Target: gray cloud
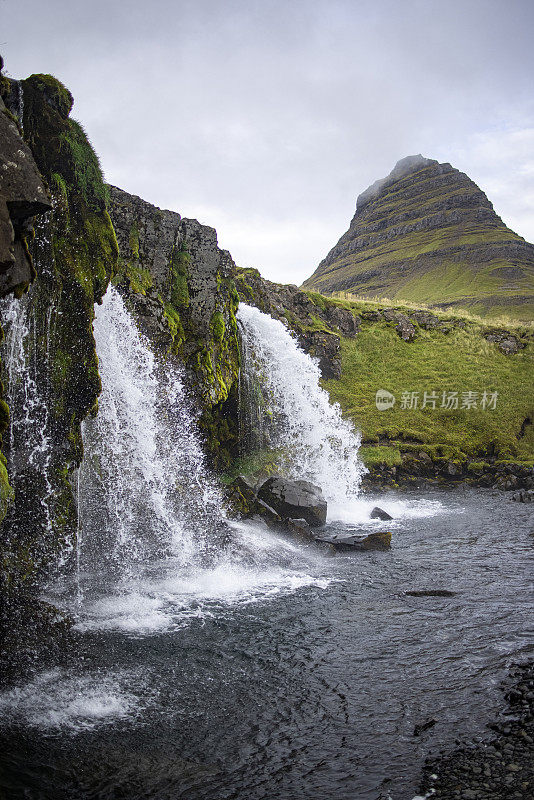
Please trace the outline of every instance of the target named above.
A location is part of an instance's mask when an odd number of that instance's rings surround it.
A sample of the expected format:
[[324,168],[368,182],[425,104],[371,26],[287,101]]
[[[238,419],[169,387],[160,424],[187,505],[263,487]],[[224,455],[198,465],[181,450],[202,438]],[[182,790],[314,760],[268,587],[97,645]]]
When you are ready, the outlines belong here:
[[269,278],[298,283],[309,275],[350,222],[357,195],[369,184],[388,173],[399,157],[418,152],[450,162],[467,172],[489,192],[497,211],[526,238],[534,238],[532,160],[522,143],[534,125],[534,103],[531,90],[534,57],[530,40],[534,22],[534,7],[530,0],[467,0],[444,3],[433,0],[330,0],[282,2],[245,0],[177,2],[39,2],[1,2],[2,48],[10,74],[20,78],[34,72],[51,72],[67,84],[76,98],[74,115],[83,122],[100,155],[108,180],[163,207],[169,207],[217,227],[221,244],[231,250],[238,264],[258,266]]

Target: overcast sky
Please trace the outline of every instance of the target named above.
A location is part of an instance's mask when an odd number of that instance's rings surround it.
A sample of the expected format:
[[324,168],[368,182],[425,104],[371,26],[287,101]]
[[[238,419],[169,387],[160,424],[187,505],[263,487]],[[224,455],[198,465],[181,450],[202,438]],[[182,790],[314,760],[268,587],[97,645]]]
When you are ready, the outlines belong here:
[[450,162],[478,182],[507,224],[530,241],[534,241],[534,0],[185,0],[0,0],[0,46],[9,76],[20,78],[38,72],[52,73],[68,86],[76,99],[72,115],[83,123],[99,155],[108,181],[155,204],[216,227],[221,246],[229,249],[239,266],[256,266],[269,279],[298,284],[310,274],[349,225],[357,195],[376,179],[387,175],[399,158],[415,153]]

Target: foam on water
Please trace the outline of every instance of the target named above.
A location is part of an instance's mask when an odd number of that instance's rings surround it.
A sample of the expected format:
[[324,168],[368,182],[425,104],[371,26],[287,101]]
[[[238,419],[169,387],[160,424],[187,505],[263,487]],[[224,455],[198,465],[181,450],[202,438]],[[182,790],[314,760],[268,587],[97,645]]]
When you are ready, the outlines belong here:
[[383,527],[384,522],[378,519],[371,519],[370,514],[374,507],[378,506],[389,514],[394,519],[387,522],[390,527],[405,520],[429,517],[449,511],[439,500],[419,499],[408,500],[390,499],[386,496],[374,497],[362,496],[356,497],[349,497],[344,500],[331,502],[328,507],[328,521],[344,523],[350,525],[377,525]]
[[18,724],[23,723],[28,726],[53,732],[63,729],[78,731],[91,729],[97,726],[109,724],[134,715],[138,702],[133,693],[125,687],[132,685],[137,678],[130,673],[77,676],[59,669],[53,669],[36,676],[32,681],[23,686],[18,686],[0,694],[0,714],[4,724]]
[[247,605],[289,594],[309,587],[326,588],[333,580],[324,575],[324,562],[317,552],[308,550],[273,534],[262,525],[251,523],[232,523],[233,535],[231,547],[224,552],[215,566],[208,568],[185,568],[171,558],[159,563],[151,574],[131,580],[127,586],[122,585],[120,592],[99,597],[82,608],[76,628],[81,631],[100,630],[113,630],[137,636],[158,633],[179,628],[195,619],[211,618],[225,612],[229,607]]

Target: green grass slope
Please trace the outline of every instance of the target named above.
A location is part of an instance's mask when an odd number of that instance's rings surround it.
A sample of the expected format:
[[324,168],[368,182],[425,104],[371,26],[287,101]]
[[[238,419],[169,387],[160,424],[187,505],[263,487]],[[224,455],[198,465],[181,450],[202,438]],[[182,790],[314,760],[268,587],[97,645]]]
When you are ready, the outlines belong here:
[[[370,465],[377,462],[393,465],[400,463],[401,453],[424,450],[433,460],[482,461],[508,461],[534,463],[534,347],[531,331],[518,329],[514,332],[526,346],[514,355],[504,355],[495,344],[484,339],[485,329],[479,322],[464,320],[448,332],[418,328],[415,340],[407,343],[398,336],[392,323],[364,320],[359,334],[353,339],[341,338],[342,378],[323,382],[333,401],[338,401],[344,412],[363,433],[362,457]],[[397,397],[394,407],[383,411],[377,410],[375,393],[383,388]],[[441,408],[444,393],[458,392],[459,408]],[[403,392],[415,393],[418,403],[416,408],[402,408]],[[464,393],[476,393],[477,408],[461,408]],[[482,408],[483,393],[497,393],[495,408]],[[436,400],[422,407],[425,391],[428,399],[434,393]]]

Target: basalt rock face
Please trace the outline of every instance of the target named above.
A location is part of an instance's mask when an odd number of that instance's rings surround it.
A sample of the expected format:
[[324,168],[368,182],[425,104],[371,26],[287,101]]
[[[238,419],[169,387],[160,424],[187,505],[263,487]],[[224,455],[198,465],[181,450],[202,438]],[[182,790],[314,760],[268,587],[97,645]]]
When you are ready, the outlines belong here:
[[22,138],[15,118],[8,110],[0,96],[0,151],[2,162],[0,173],[0,297],[13,292],[20,295],[28,286],[34,275],[28,251],[27,236],[31,231],[32,220],[34,216],[49,210],[51,205],[36,164],[29,148]]
[[341,307],[326,298],[308,293],[293,285],[281,285],[265,280],[256,269],[239,269],[236,275],[235,281],[240,298],[246,303],[255,306],[260,310],[283,322],[295,335],[303,350],[317,359],[323,378],[341,378],[341,361],[340,336],[354,338],[360,329],[361,319],[351,311]]
[[303,287],[327,293],[343,291],[370,297],[385,297],[428,304],[443,308],[460,306],[484,316],[508,315],[527,320],[534,314],[534,247],[504,225],[483,191],[466,175],[449,165],[416,155],[400,161],[388,177],[376,182],[358,197],[356,212],[348,229]]
[[[12,294],[19,296],[27,289],[35,274],[27,243],[33,234],[32,224],[34,216],[49,210],[51,205],[36,164],[28,147],[22,138],[17,118],[6,107],[2,95],[8,99],[10,94],[10,82],[0,75],[0,228],[0,298]],[[0,523],[4,517],[14,495],[8,477],[4,456],[0,453]],[[3,398],[4,387],[0,385],[0,445],[2,435],[9,423],[9,410]],[[4,332],[0,326],[0,340]]]
[[[82,459],[81,422],[95,408],[101,387],[92,328],[95,302],[99,302],[105,292],[118,255],[115,236],[106,207],[106,190],[97,158],[81,126],[69,117],[73,101],[70,92],[51,75],[34,75],[21,82],[2,80],[2,95],[8,108],[9,135],[14,137],[18,126],[25,133],[16,150],[3,139],[14,176],[23,177],[31,186],[26,205],[19,191],[15,201],[7,200],[15,234],[14,267],[3,274],[3,294],[10,287],[21,300],[4,299],[0,313],[5,330],[2,377],[11,413],[2,445],[14,497],[0,529],[1,591],[4,608],[17,618],[25,598],[34,603],[32,596],[44,568],[64,550],[72,549],[78,527],[74,486],[76,470]],[[45,211],[34,223],[35,237],[25,236],[24,215]],[[23,244],[25,267],[17,256],[17,236]],[[15,191],[15,179],[9,185]]]
[[190,384],[201,411],[200,421],[212,459],[217,466],[226,466],[237,443],[238,431],[236,426],[238,397],[239,349],[236,315],[239,299],[233,278],[237,269],[229,253],[218,247],[216,231],[193,220],[182,218],[178,213],[160,209],[115,187],[110,187],[110,211],[119,244],[120,258],[115,281],[147,334],[156,345],[184,362],[192,378]]

